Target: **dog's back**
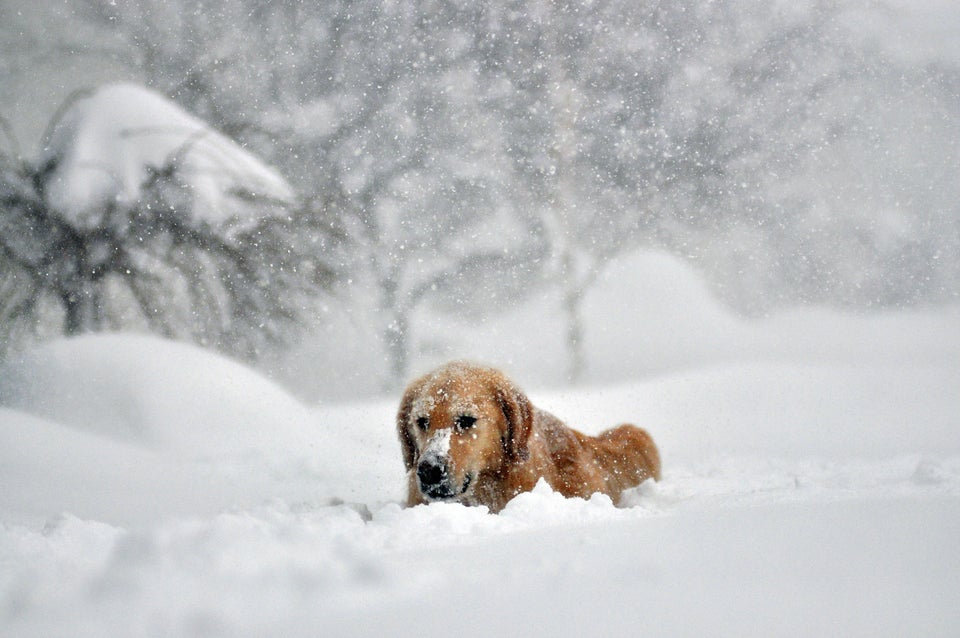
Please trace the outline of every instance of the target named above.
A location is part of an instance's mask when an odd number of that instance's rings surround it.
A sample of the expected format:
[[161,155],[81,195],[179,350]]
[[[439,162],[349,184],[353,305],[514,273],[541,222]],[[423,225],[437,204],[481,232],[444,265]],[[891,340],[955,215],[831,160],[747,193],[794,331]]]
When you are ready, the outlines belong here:
[[598,491],[608,495],[617,503],[622,491],[636,486],[649,478],[660,479],[660,456],[652,437],[643,429],[627,424],[603,432],[596,437],[588,436],[567,426],[547,412],[537,409],[535,431],[544,446],[531,445],[535,464],[540,456],[540,472],[557,491],[568,497],[575,496],[586,497]]

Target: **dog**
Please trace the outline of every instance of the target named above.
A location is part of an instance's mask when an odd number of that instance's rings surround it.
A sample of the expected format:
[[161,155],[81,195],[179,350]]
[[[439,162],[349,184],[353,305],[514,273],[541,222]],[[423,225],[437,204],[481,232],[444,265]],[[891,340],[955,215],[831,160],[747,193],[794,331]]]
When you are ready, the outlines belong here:
[[563,496],[586,498],[599,491],[618,503],[622,492],[650,478],[659,481],[661,466],[659,451],[647,431],[632,425],[621,425],[592,438],[568,427],[552,415],[533,406],[525,394],[499,370],[464,362],[452,362],[410,383],[403,396],[395,419],[408,478],[408,506],[443,500],[487,508],[499,513],[514,496],[532,489],[541,478]]

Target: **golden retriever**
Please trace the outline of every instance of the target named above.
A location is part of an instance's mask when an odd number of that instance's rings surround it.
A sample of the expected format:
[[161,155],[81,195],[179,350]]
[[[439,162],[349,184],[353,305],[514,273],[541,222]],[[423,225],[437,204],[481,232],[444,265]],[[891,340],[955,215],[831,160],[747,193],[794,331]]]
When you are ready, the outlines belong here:
[[647,431],[625,424],[592,437],[569,428],[549,413],[535,408],[524,394],[500,371],[463,362],[452,362],[412,382],[403,395],[397,417],[397,427],[408,477],[408,505],[439,501],[452,501],[470,505],[483,505],[498,513],[515,495],[532,489],[541,477],[564,497],[587,497],[600,491],[618,503],[622,491],[651,478],[660,480],[660,458],[656,446]]

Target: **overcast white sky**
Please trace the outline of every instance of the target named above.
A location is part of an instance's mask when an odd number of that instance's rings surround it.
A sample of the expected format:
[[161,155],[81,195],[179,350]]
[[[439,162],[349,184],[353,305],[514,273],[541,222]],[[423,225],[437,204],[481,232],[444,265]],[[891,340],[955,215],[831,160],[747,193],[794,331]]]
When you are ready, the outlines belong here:
[[888,0],[888,4],[897,10],[886,23],[880,33],[891,37],[890,45],[894,51],[914,59],[923,60],[946,59],[960,65],[960,0]]
[[[83,55],[68,51],[39,53],[34,49],[49,44],[51,39],[63,34],[68,40],[84,39],[83,26],[73,25],[64,33],[64,16],[70,13],[71,0],[44,0],[27,4],[20,0],[0,0],[0,54],[7,59],[0,59],[0,115],[8,121],[16,132],[24,154],[30,159],[36,152],[36,145],[49,118],[63,99],[76,88],[121,79],[133,79],[129,70],[122,69],[101,55]],[[915,61],[948,60],[960,65],[960,0],[882,0],[876,5],[891,7],[888,11],[880,10],[872,16],[856,16],[852,20],[874,37],[882,38],[891,51]]]

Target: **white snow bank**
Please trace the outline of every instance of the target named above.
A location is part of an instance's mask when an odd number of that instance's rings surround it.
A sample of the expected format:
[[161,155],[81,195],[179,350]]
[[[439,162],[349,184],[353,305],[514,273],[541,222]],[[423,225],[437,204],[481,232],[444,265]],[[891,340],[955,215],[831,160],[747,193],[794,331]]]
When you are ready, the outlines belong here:
[[294,200],[293,190],[279,174],[229,139],[154,91],[134,84],[108,84],[70,104],[54,127],[41,153],[40,166],[53,162],[53,170],[47,177],[45,192],[48,204],[78,228],[87,229],[101,225],[112,203],[128,208],[139,200],[149,170],[176,165],[178,179],[189,187],[193,200],[190,210],[194,220],[218,224],[234,219],[243,220],[252,213],[263,216],[265,208],[250,203],[251,197],[288,203]]
[[647,382],[627,383],[568,392],[551,392],[541,396],[540,403],[591,433],[621,421],[633,421],[652,431],[666,458],[679,457],[685,462],[729,454],[757,454],[766,456],[842,458],[857,457],[881,458],[906,453],[929,454],[960,451],[960,360],[953,362],[884,365],[768,362],[716,365],[701,369],[674,373]]
[[922,310],[889,310],[861,315],[813,307],[788,309],[769,317],[748,320],[738,316],[712,296],[703,280],[691,265],[666,252],[639,251],[613,260],[584,301],[585,344],[588,360],[587,381],[604,383],[715,363],[768,361],[866,365],[895,365],[901,363],[960,361],[960,305],[931,312]]
[[0,366],[0,402],[84,430],[156,448],[171,448],[198,455],[218,450],[231,452],[275,446],[276,438],[286,439],[282,432],[271,438],[267,432],[281,428],[287,432],[311,428],[312,423],[307,409],[279,387],[251,369],[224,356],[191,345],[143,335],[101,334],[48,342]]
[[0,447],[3,451],[0,466],[0,483],[3,489],[0,498],[0,521],[28,523],[45,520],[66,511],[86,518],[130,525],[154,523],[160,519],[191,515],[200,512],[214,513],[235,505],[236,486],[213,467],[206,467],[151,450],[78,430],[8,409],[0,409]]
[[[333,437],[312,412],[263,376],[223,356],[189,345],[146,336],[103,334],[56,341],[41,346],[0,366],[0,404],[10,409],[0,411],[0,435],[7,440],[0,455],[12,461],[0,464],[0,485],[15,480],[23,489],[0,492],[0,506],[23,516],[50,516],[62,511],[119,524],[140,524],[191,513],[208,515],[230,507],[255,504],[280,496],[311,499],[352,496],[341,489],[330,459],[348,450],[349,437]],[[359,456],[369,455],[364,444],[357,444]]]

